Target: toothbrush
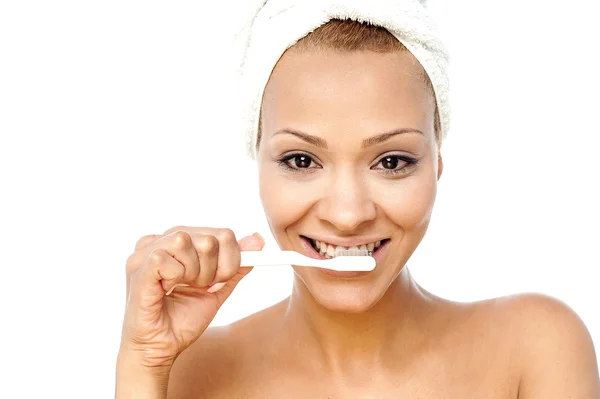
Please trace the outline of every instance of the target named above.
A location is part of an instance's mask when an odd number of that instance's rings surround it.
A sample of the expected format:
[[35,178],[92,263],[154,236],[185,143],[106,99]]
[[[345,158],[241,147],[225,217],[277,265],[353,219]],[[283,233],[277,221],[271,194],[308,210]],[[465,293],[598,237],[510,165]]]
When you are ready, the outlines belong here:
[[371,271],[376,267],[376,262],[369,251],[365,250],[341,250],[332,259],[314,259],[296,252],[287,250],[289,251],[241,251],[241,266],[277,266],[292,265],[322,268],[337,271]]
[[[375,259],[371,256],[372,252],[365,250],[342,250],[337,252],[334,258],[326,259],[314,259],[296,252],[287,250],[289,251],[241,251],[241,266],[285,266],[292,265],[321,268],[337,271],[370,271],[374,270],[376,263]],[[166,294],[168,296],[173,292],[175,288],[182,286],[186,287],[190,285],[181,283],[172,287]]]

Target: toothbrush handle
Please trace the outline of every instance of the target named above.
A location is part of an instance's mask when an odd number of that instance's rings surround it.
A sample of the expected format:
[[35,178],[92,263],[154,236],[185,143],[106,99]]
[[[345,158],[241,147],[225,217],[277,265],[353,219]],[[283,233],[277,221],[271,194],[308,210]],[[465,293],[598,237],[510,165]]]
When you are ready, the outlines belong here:
[[271,253],[260,251],[241,251],[241,267],[258,266],[289,266],[290,263],[286,263],[284,257],[282,257],[281,252]]

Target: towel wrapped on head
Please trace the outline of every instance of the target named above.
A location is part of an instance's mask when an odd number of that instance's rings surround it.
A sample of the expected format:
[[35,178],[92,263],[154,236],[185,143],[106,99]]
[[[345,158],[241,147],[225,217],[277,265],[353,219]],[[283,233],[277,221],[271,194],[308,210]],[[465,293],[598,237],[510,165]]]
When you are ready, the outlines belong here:
[[262,0],[245,4],[246,19],[242,29],[236,35],[236,53],[238,57],[238,88],[237,99],[241,108],[241,121],[246,134],[247,152],[253,159],[256,155],[256,144],[262,98],[266,85],[275,66],[285,51],[317,28],[333,19],[350,19],[358,22],[367,23],[385,28],[405,46],[421,64],[432,84],[438,108],[440,131],[440,145],[448,130],[450,116],[449,97],[448,66],[449,56],[436,28],[425,7],[425,1],[411,0]]

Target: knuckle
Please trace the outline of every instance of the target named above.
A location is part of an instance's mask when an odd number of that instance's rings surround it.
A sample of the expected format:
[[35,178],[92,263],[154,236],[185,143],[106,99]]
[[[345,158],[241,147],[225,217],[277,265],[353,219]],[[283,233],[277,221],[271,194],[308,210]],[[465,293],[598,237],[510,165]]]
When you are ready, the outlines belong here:
[[234,277],[237,273],[239,268],[235,265],[227,265],[230,267],[225,267],[220,269],[220,271],[219,276],[221,281],[227,281]]
[[136,251],[145,247],[149,245],[161,237],[157,235],[145,235],[138,240],[135,245],[135,251]]
[[216,234],[219,241],[219,242],[229,244],[234,242],[238,242],[236,240],[235,233],[230,229],[226,228],[224,229],[220,229]]
[[130,254],[126,261],[126,274],[129,275],[136,271],[140,266],[140,257],[138,252],[133,252],[135,253]]
[[212,235],[205,235],[198,238],[198,249],[202,252],[206,254],[216,254],[218,251],[219,243],[216,237]]
[[186,249],[192,246],[193,244],[192,239],[189,233],[185,231],[181,230],[179,230],[172,233],[172,239],[174,244],[177,249],[181,250]]
[[148,257],[148,263],[152,265],[159,265],[163,263],[167,260],[168,255],[164,250],[158,249],[156,249],[152,251]]

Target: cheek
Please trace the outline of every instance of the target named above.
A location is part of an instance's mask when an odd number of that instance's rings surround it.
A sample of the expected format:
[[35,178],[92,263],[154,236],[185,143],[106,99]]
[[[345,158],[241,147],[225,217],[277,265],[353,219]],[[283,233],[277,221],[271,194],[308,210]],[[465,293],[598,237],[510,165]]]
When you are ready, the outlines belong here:
[[406,231],[414,230],[418,230],[427,226],[431,217],[436,195],[437,185],[435,175],[432,171],[428,171],[421,175],[414,175],[397,181],[393,183],[388,182],[384,187],[378,187],[378,205],[390,220]]
[[260,196],[263,207],[271,228],[275,234],[285,229],[303,217],[317,201],[316,194],[321,191],[316,186],[318,182],[304,181],[300,182],[295,180],[291,177],[282,176],[281,171],[277,171],[269,169],[264,169],[260,172],[259,179],[259,184]]

